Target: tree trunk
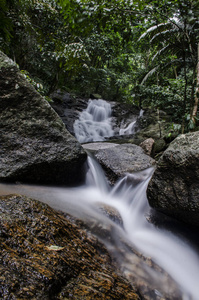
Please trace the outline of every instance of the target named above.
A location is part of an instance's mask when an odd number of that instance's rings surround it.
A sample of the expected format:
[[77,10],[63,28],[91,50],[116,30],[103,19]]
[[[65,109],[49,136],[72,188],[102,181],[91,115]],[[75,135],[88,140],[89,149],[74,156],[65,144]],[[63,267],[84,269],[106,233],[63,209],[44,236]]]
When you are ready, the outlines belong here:
[[174,67],[173,69],[174,71],[176,81],[178,77],[176,67]]
[[196,71],[197,75],[196,84],[195,99],[192,115],[192,119],[195,123],[195,118],[197,114],[198,107],[199,97],[199,42],[198,45],[198,51],[197,64]]
[[191,91],[190,106],[190,116],[192,117],[193,110],[195,99],[194,100],[195,95],[195,91],[196,77],[196,69],[197,65],[194,65],[193,68],[192,80]]

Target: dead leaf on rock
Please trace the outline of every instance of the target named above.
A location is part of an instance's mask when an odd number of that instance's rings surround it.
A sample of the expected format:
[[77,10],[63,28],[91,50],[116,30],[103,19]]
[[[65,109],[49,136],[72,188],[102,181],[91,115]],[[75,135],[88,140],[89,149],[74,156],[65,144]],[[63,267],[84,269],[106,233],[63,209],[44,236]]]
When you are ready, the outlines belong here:
[[49,250],[52,251],[50,250],[56,251],[60,251],[64,249],[64,247],[60,247],[55,245],[50,245],[52,246],[48,246],[46,247],[48,251]]

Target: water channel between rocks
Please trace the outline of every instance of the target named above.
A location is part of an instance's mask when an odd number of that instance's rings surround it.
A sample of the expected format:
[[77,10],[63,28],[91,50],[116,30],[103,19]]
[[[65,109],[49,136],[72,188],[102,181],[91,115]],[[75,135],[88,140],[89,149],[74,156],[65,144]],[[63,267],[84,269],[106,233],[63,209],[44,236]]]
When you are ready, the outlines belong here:
[[[26,195],[44,202],[56,209],[70,214],[84,221],[88,228],[106,245],[113,257],[117,260],[119,267],[130,280],[141,280],[152,287],[155,293],[160,295],[160,298],[151,297],[151,299],[161,299],[161,295],[165,293],[169,295],[173,293],[173,287],[166,274],[157,268],[153,268],[152,263],[144,259],[140,264],[137,258],[143,256],[151,259],[170,275],[181,288],[184,300],[197,300],[199,293],[198,281],[199,275],[199,257],[196,251],[188,244],[187,240],[180,237],[165,229],[161,229],[156,227],[147,220],[150,216],[150,209],[147,202],[146,195],[146,189],[151,176],[153,172],[152,168],[134,174],[130,174],[121,179],[113,188],[109,187],[103,172],[95,160],[90,157],[88,159],[89,168],[87,174],[87,181],[84,185],[74,188],[36,186],[30,185],[22,185],[0,184],[0,194],[18,193]],[[110,210],[114,210],[114,220],[110,215]],[[139,253],[138,257],[135,253]]]
[[[164,299],[162,295],[169,295],[171,300],[176,287],[180,287],[182,296],[174,299],[193,300],[199,300],[199,288],[198,284],[199,274],[199,259],[198,250],[188,238],[179,231],[176,233],[172,230],[163,226],[154,226],[152,219],[153,212],[149,207],[146,196],[146,191],[148,183],[153,173],[153,168],[132,174],[128,174],[119,180],[114,187],[110,187],[102,170],[98,163],[90,156],[88,156],[86,177],[86,181],[84,185],[77,187],[70,188],[60,187],[51,187],[16,184],[0,184],[0,194],[4,194],[17,193],[26,195],[44,202],[56,209],[70,214],[84,221],[86,228],[96,235],[107,247],[120,268],[123,272],[132,282],[141,281],[150,286],[153,290],[154,296],[152,293],[149,299]],[[104,121],[103,113],[101,119]],[[108,119],[111,116],[107,114]],[[174,280],[170,280],[169,276]]]

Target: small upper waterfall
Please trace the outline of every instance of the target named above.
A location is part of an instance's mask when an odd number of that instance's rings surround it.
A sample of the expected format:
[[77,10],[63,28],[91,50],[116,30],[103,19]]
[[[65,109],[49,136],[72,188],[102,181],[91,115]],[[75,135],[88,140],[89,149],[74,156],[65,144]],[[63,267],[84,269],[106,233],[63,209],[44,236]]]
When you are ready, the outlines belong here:
[[101,99],[97,100],[89,100],[87,109],[81,112],[79,118],[79,119],[74,122],[74,129],[75,135],[77,139],[80,143],[83,143],[95,141],[103,141],[105,137],[109,137],[113,135],[113,132],[111,124],[111,105],[107,102],[104,100]]
[[[135,117],[135,118],[131,123],[126,126],[125,124],[121,124],[121,127],[119,131],[119,135],[128,135],[133,134],[135,133],[135,129],[137,121],[137,117]],[[138,117],[142,117],[144,113],[144,111],[145,110],[141,109]]]
[[136,122],[136,120],[135,120],[129,124],[126,128],[120,128],[119,133],[119,135],[132,134],[134,133],[134,129]]
[[[114,131],[112,127],[111,113],[111,104],[106,101],[101,99],[95,100],[89,99],[87,108],[80,113],[79,119],[75,121],[73,126],[74,128],[75,135],[77,139],[80,143],[86,143],[91,142],[102,141],[106,139],[104,138],[110,137],[114,135]],[[128,124],[122,121],[119,125],[120,128],[116,135],[129,135],[135,133],[137,119],[136,115],[132,121]],[[142,117],[144,112],[142,108],[138,117]]]

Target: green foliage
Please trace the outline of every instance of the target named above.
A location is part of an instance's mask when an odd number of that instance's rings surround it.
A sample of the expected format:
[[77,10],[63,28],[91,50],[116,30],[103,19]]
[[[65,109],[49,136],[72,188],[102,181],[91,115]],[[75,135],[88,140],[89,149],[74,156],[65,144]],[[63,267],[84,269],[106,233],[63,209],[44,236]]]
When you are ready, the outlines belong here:
[[[9,16],[8,9],[9,11],[9,6],[6,0],[1,0],[0,3],[0,45],[4,45],[2,46],[6,49],[8,46],[8,44],[12,36],[12,22]],[[12,1],[11,2],[12,4]]]
[[175,123],[184,123],[191,131],[198,121],[192,123],[193,119],[187,120],[187,116],[193,104],[193,89],[195,81],[195,69],[197,58],[197,51],[196,47],[199,40],[199,2],[195,0],[188,1],[182,0],[143,1],[117,0],[107,1],[99,0],[0,0],[0,48],[17,62],[28,80],[44,95],[50,94],[53,90],[59,87],[71,92],[86,96],[92,93],[99,93],[106,99],[131,102],[165,110],[170,113]]
[[46,92],[43,85],[39,79],[36,81],[36,78],[31,78],[31,76],[28,71],[24,70],[19,71],[21,72],[21,73],[27,81],[31,83],[34,87],[41,95],[45,95],[46,93]]
[[[142,84],[146,83],[150,76],[153,76],[149,84],[151,85],[151,81],[154,82],[154,76],[156,72],[160,73],[165,72],[164,76],[167,75],[169,85],[165,88],[165,83],[159,82],[161,92],[158,96],[158,101],[155,100],[156,104],[166,108],[173,109],[174,117],[179,119],[181,115],[181,121],[184,125],[186,113],[192,109],[193,101],[193,91],[195,80],[195,72],[197,61],[197,50],[199,27],[198,17],[199,11],[199,2],[194,0],[189,2],[179,1],[163,1],[162,6],[164,9],[158,10],[153,6],[154,11],[157,18],[156,24],[151,26],[141,35],[140,39],[144,39],[148,37],[151,46],[155,47],[154,55],[150,58],[147,75],[142,79]],[[172,91],[171,71],[174,67],[176,79],[175,81],[177,97],[175,93],[171,99]],[[194,123],[193,119],[191,118],[188,125],[188,129],[193,129]],[[182,74],[180,78],[178,73],[182,73],[183,70],[183,84],[181,84]],[[188,78],[190,71],[192,72],[192,81]],[[157,95],[157,88],[156,91],[151,93]],[[152,97],[152,105],[154,102],[154,97]],[[180,102],[180,107],[175,104]],[[174,4],[171,7],[170,4]]]
[[[182,77],[178,79],[167,79],[164,85],[160,85],[154,84],[149,86],[139,85],[139,96],[142,100],[142,106],[146,107],[158,108],[167,112],[172,118],[176,123],[182,121],[182,115],[184,115],[184,106],[183,108],[184,100],[184,91],[185,81]],[[191,86],[188,86],[187,91],[187,97],[189,98],[191,95]],[[188,112],[190,107],[187,104],[187,110]]]

